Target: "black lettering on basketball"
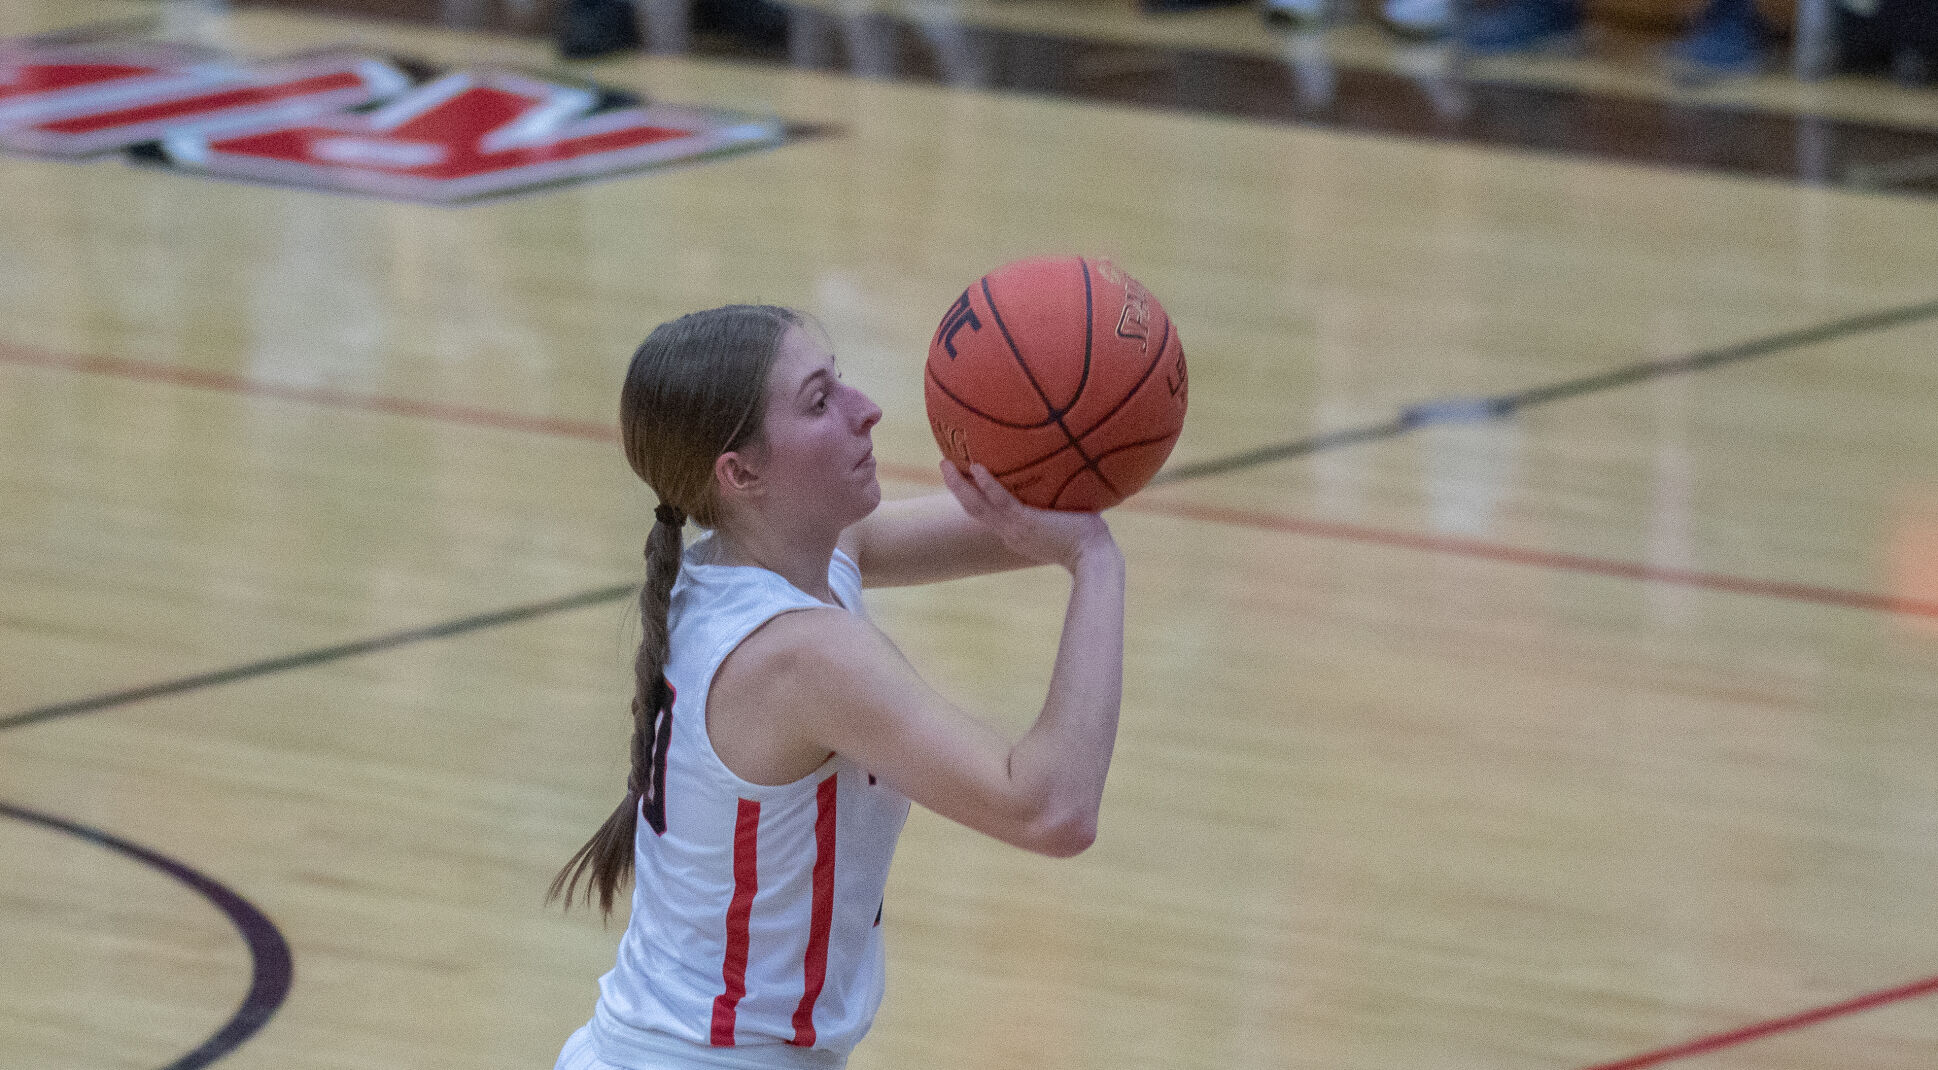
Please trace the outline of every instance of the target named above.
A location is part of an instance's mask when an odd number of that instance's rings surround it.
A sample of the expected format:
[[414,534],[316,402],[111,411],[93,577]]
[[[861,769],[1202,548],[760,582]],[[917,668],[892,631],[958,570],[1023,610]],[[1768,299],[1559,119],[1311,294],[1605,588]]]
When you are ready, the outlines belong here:
[[944,349],[952,360],[957,356],[957,351],[953,343],[954,336],[966,325],[974,332],[980,332],[982,324],[970,304],[969,292],[965,291],[946,313],[941,325],[941,332]]
[[967,435],[961,428],[945,423],[932,417],[931,422],[932,433],[937,442],[942,446],[946,455],[957,462],[959,466],[966,466],[972,463],[969,451]]
[[1125,291],[1125,301],[1116,331],[1118,337],[1139,340],[1139,351],[1143,352],[1148,348],[1149,292],[1135,282],[1127,280]]

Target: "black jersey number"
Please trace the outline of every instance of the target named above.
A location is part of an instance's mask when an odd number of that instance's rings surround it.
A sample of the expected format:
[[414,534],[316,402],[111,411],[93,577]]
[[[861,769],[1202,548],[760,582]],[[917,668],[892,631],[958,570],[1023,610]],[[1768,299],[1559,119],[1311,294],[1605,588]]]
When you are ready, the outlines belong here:
[[675,692],[670,682],[663,680],[662,699],[654,716],[653,735],[649,748],[648,781],[642,803],[642,810],[648,823],[657,836],[666,832],[666,785],[668,754],[671,740]]

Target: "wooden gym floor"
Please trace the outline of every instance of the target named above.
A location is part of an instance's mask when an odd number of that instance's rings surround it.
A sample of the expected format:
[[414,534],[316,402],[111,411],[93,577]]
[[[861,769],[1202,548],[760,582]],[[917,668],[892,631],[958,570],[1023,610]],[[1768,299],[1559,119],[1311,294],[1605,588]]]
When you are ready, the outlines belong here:
[[[848,373],[887,409],[876,438],[889,494],[934,489],[918,367],[941,311],[981,271],[1039,251],[1109,255],[1151,287],[1178,322],[1192,363],[1192,415],[1165,480],[1111,515],[1132,566],[1125,715],[1098,845],[1074,861],[1036,859],[917,813],[889,888],[890,995],[855,1070],[1587,1070],[1930,1070],[1938,1057],[1938,262],[1934,95],[1851,79],[1677,87],[1634,49],[1459,68],[1351,25],[1314,39],[1269,35],[1249,8],[1154,20],[1121,3],[828,6],[792,60],[656,52],[577,65],[576,75],[668,100],[772,115],[822,131],[774,149],[451,209],[217,181],[116,162],[0,158],[0,1067],[542,1068],[588,1013],[620,927],[541,906],[546,882],[622,791],[633,609],[648,507],[610,432],[622,363],[645,329],[686,309],[751,298],[803,306],[825,322]],[[563,69],[516,4],[414,10],[30,0],[0,10],[7,37],[153,17],[156,34],[265,57],[353,42],[441,64]],[[1040,573],[876,594],[876,619],[943,689],[1019,730],[1041,699],[1064,592]]]

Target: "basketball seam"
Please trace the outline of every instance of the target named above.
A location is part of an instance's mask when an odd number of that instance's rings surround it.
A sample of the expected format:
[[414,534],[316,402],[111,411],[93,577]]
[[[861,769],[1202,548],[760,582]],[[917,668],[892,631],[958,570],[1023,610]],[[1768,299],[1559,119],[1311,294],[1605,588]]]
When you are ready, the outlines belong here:
[[[1065,410],[1058,410],[1050,400],[1027,363],[1021,356],[1019,348],[1008,331],[999,308],[995,303],[986,276],[979,283],[992,316],[1019,367],[1045,407],[1051,419],[1063,432],[1069,441],[1065,448],[1073,450],[1083,462],[1085,469],[1093,472],[1113,494],[1118,492],[1116,488],[1085,452],[1063,418]],[[1088,264],[1079,259],[1086,286],[1086,308],[1091,314]],[[1060,453],[1061,448],[1051,454]]]
[[1087,260],[1079,256],[1079,263],[1083,274],[1086,302],[1084,359],[1079,382],[1072,396],[1071,405],[1074,408],[1086,388],[1091,366],[1093,351],[1094,321],[1094,303],[1092,282]]
[[[1165,319],[1162,339],[1154,357],[1146,371],[1120,402],[1107,413],[1075,438],[1080,441],[1097,432],[1118,412],[1135,398],[1136,393],[1150,380],[1157,366],[1161,361],[1163,351],[1171,341],[1171,324],[1167,313]],[[1066,446],[1008,470],[991,473],[999,478],[1007,477],[1052,460],[1063,452]],[[1097,455],[1097,461],[1117,451],[1111,450]],[[1088,466],[1078,471],[1090,470]],[[1080,456],[1088,456],[1079,451]],[[1111,486],[1113,493],[1116,488]]]
[[[974,406],[956,394],[930,368],[925,370],[926,376],[947,397],[966,410],[979,418],[1002,427],[1020,430],[1034,430],[1048,427],[1057,421],[1053,419],[1033,424],[1016,423],[995,417]],[[1055,452],[1060,452],[1065,447],[1061,447]]]
[[[1115,446],[1097,455],[1099,461],[1119,453],[1138,448],[1168,441],[1174,436],[1168,434]],[[1058,489],[1051,499],[1053,507],[1074,480],[1089,469],[1080,469],[1071,474]],[[1115,487],[1110,487],[1113,493],[1117,493]]]
[[[1020,349],[1013,340],[995,302],[986,277],[978,281],[985,295],[985,300],[1004,339],[1019,367],[1045,407],[1051,421],[1060,423],[1063,413],[1054,406],[1034,375],[1033,371],[1020,355]],[[1069,434],[1066,426],[1065,433]]]

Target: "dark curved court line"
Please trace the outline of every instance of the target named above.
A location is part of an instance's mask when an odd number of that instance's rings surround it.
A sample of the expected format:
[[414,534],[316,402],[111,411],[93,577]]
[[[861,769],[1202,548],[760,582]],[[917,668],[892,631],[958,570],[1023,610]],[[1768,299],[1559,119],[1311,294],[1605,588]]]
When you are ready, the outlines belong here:
[[162,1070],[200,1070],[228,1054],[261,1029],[285,1001],[293,983],[293,961],[289,945],[274,923],[259,909],[222,884],[177,861],[104,832],[63,819],[0,801],[0,815],[59,831],[113,851],[158,870],[200,894],[224,914],[245,940],[252,960],[251,985],[235,1013],[212,1037],[167,1065]]
[[639,589],[635,583],[604,587],[542,602],[500,610],[354,642],[307,651],[113,693],[51,705],[0,718],[0,730],[16,728],[46,720],[97,711],[293,669],[309,667],[418,642],[516,622],[631,596]]
[[[1343,65],[1323,69],[1330,89],[1317,96],[1303,77],[1315,69],[1277,56],[956,24],[948,58],[938,50],[934,25],[882,12],[854,16],[795,6],[788,41],[761,48],[694,34],[684,55],[949,86],[972,91],[1009,92],[1426,140],[1888,193],[1938,196],[1938,176],[1904,164],[1938,156],[1938,129],[1511,81],[1470,78],[1460,66],[1422,76]],[[272,7],[546,37],[552,33],[563,0],[453,4],[429,0],[238,0],[237,8]],[[866,56],[847,42],[867,40]]]
[[1493,397],[1431,401],[1409,406],[1389,421],[1333,431],[1199,462],[1167,468],[1151,481],[1155,485],[1213,476],[1340,447],[1399,436],[1421,428],[1447,422],[1500,420],[1535,406],[1678,374],[1702,371],[1938,317],[1938,300],[1855,316],[1668,360],[1643,362],[1605,372]]

